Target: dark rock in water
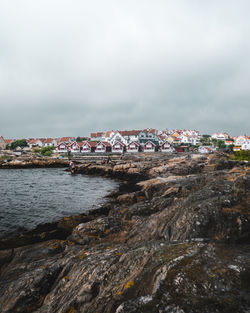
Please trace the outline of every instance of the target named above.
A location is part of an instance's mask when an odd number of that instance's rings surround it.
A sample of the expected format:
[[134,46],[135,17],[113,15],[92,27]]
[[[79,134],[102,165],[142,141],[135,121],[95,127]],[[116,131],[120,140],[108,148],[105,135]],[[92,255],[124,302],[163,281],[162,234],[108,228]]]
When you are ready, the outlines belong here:
[[[126,156],[126,161],[118,165],[84,164],[78,168],[78,172],[93,175],[100,175],[124,179],[127,181],[109,199],[109,203],[103,207],[79,216],[63,219],[54,225],[41,226],[25,237],[24,243],[12,241],[13,250],[6,244],[0,252],[0,306],[3,313],[23,312],[52,313],[95,312],[110,313],[212,313],[230,312],[235,313],[250,312],[250,220],[249,169],[248,164],[232,163],[209,156],[189,155],[160,157],[156,153],[155,157],[137,158],[133,161]],[[53,231],[62,231],[63,238],[53,239]],[[39,238],[46,241],[33,243],[34,238]]]

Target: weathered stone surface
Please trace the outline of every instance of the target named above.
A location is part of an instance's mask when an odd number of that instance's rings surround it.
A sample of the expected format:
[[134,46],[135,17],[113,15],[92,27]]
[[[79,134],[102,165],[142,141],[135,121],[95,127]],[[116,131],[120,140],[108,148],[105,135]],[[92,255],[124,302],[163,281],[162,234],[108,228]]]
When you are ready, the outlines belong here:
[[61,229],[65,236],[62,241],[51,239],[54,227],[37,230],[33,235],[48,241],[0,251],[0,305],[2,313],[28,312],[47,313],[97,313],[167,313],[219,313],[224,312],[245,313],[250,311],[250,194],[250,171],[247,164],[216,161],[216,157],[195,155],[167,156],[160,158],[159,154],[148,156],[142,154],[141,160],[133,156],[133,161],[127,157],[119,164],[84,164],[79,167],[78,172],[93,175],[101,175],[126,180],[110,198],[105,206],[81,216],[63,219],[56,224],[56,229]]

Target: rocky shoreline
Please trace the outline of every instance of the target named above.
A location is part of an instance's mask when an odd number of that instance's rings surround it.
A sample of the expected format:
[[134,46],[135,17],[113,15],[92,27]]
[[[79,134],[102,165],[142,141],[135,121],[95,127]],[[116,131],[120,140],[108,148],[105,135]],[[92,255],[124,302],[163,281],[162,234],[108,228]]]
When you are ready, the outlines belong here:
[[53,224],[41,225],[37,229],[14,238],[0,242],[0,306],[3,312],[75,313],[82,312],[124,313],[141,312],[155,313],[226,312],[250,312],[250,306],[250,181],[250,169],[248,163],[226,160],[215,155],[204,156],[188,154],[180,155],[126,157],[123,161],[107,164],[86,163],[78,165],[78,174],[98,175],[123,180],[118,190],[110,195],[106,204],[102,207],[78,216],[70,217]]

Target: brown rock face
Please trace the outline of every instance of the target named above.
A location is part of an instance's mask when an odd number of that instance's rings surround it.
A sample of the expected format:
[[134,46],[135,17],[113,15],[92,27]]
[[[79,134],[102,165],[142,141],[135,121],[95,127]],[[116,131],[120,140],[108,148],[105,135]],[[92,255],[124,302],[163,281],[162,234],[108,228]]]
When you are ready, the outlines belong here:
[[0,306],[3,313],[25,312],[50,313],[96,312],[109,313],[209,313],[234,312],[241,313],[250,311],[250,194],[250,172],[248,164],[233,163],[197,155],[184,155],[180,157],[161,156],[157,154],[151,157],[125,161],[121,164],[111,165],[86,164],[79,167],[79,173],[108,176],[126,180],[103,208],[73,219],[59,222],[58,227],[72,233],[62,240],[50,240],[13,249],[5,249],[0,252]]

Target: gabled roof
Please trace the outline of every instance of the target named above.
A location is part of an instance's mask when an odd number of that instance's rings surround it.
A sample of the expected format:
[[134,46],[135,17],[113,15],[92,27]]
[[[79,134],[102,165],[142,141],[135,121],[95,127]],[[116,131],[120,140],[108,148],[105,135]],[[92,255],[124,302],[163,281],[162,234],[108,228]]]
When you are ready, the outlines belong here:
[[30,139],[32,140],[28,140],[28,143],[32,145],[33,144],[37,144],[38,141],[43,142],[39,139]]
[[132,144],[134,144],[138,146],[139,148],[140,144],[138,143],[139,142],[133,141],[131,142],[127,145],[128,147]]
[[58,142],[57,145],[58,146],[62,144],[65,144],[63,145],[67,146],[69,145],[65,142]]
[[124,144],[123,143],[119,141],[115,141],[112,146],[116,145],[117,143],[124,147],[126,145]]
[[149,143],[150,143],[154,146],[157,146],[150,140],[148,141],[144,144],[144,146],[148,144]]
[[111,146],[108,142],[102,141],[100,141],[97,145],[101,144],[107,147],[111,147]]
[[52,143],[54,139],[52,138],[48,138],[43,141],[45,143]]
[[82,142],[78,142],[76,143],[80,146],[78,147],[81,147],[87,143],[87,141],[80,141]]
[[166,144],[169,144],[167,145],[172,146],[171,143],[170,144],[167,140],[165,141],[160,145],[162,146]]
[[93,141],[88,141],[87,144],[92,147],[95,147],[97,144],[97,142]]
[[61,139],[60,137],[60,142],[65,142],[70,141],[74,139],[74,137],[62,137]]

